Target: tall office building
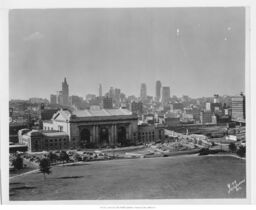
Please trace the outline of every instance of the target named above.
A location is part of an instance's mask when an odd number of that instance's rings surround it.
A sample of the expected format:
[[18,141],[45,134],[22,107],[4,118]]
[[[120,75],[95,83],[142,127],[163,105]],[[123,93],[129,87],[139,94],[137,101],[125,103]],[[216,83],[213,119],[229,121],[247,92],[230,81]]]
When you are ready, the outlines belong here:
[[51,94],[50,97],[50,103],[53,104],[57,104],[57,96],[53,94]]
[[166,87],[162,87],[162,103],[164,106],[167,105],[170,99],[170,87],[164,86]]
[[242,93],[240,96],[233,96],[231,99],[232,103],[231,107],[232,111],[232,120],[237,121],[241,121],[245,120],[246,116],[245,115],[245,97]]
[[207,111],[211,111],[212,107],[211,103],[210,102],[206,102],[205,107],[206,112]]
[[130,105],[130,109],[134,115],[135,114],[141,115],[143,112],[143,103],[141,102],[137,102],[133,101]]
[[103,102],[103,108],[106,109],[112,109],[113,107],[113,102],[111,97],[104,97]]
[[141,84],[140,94],[140,98],[143,100],[147,98],[147,93],[146,84],[144,83]]
[[121,90],[117,88],[115,88],[114,100],[116,103],[120,103],[120,100]]
[[161,97],[161,82],[160,81],[156,81],[156,93],[155,98],[157,102],[159,102]]
[[99,88],[99,96],[101,99],[102,95],[102,85],[100,83]]
[[57,95],[56,93],[57,97],[57,104],[62,105],[63,105],[63,92],[61,91],[57,91]]
[[214,96],[213,103],[220,103],[220,99],[218,94],[215,94]]
[[65,106],[69,105],[69,85],[67,83],[66,78],[64,78],[64,82],[62,82],[62,91],[63,101],[63,105]]
[[110,87],[109,93],[109,97],[113,99],[114,99],[115,95],[115,91],[114,87]]

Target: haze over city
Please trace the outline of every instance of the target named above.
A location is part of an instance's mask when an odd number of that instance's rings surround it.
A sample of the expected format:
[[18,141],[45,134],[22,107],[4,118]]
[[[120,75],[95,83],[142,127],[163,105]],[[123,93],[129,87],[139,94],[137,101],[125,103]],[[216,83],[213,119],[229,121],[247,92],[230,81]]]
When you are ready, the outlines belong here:
[[4,148],[6,171],[6,196],[7,202],[34,201],[72,201],[95,200],[122,201],[144,200],[148,207],[150,201],[180,199],[185,200],[200,199],[234,203],[234,199],[244,202],[251,197],[247,187],[252,182],[247,178],[248,141],[250,141],[246,126],[250,113],[247,109],[249,95],[245,94],[245,33],[252,32],[245,30],[245,17],[249,17],[244,7],[192,8],[123,8],[67,9],[14,9],[9,12],[9,52],[10,80],[9,118],[3,121],[9,124],[9,130],[5,125],[3,131],[9,134],[9,147]]
[[141,83],[146,83],[148,95],[155,96],[155,80],[160,80],[164,86],[170,86],[171,95],[188,95],[192,97],[211,96],[215,93],[233,95],[244,91],[245,69],[245,29],[244,8],[148,8],[146,9],[88,9],[20,10],[14,10],[9,13],[10,21],[10,98],[21,99],[27,99],[31,97],[41,97],[48,98],[53,93],[60,89],[60,84],[65,76],[70,86],[70,94],[84,96],[89,93],[98,94],[98,87],[101,82],[104,95],[111,86],[119,88],[127,95],[134,95],[139,96]]

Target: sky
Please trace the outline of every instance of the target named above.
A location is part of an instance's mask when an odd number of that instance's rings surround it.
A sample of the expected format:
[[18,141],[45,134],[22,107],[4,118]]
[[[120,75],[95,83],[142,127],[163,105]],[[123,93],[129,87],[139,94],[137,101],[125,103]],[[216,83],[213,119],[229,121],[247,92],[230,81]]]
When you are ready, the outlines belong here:
[[245,90],[245,8],[231,8],[116,8],[108,9],[104,8],[90,9],[29,9],[11,10],[9,14],[9,82],[11,99],[27,99],[31,97],[49,98],[50,94],[54,94],[61,89],[61,83],[66,76],[69,87],[70,95],[78,95],[84,97],[90,93],[98,95],[99,84],[102,84],[103,93],[107,92],[111,86],[118,88],[127,95],[139,96],[141,83],[146,83],[148,95],[155,96],[155,82],[160,79],[162,86],[170,86],[171,94],[177,96],[188,95],[192,97],[212,96],[216,94],[223,95],[236,95]]

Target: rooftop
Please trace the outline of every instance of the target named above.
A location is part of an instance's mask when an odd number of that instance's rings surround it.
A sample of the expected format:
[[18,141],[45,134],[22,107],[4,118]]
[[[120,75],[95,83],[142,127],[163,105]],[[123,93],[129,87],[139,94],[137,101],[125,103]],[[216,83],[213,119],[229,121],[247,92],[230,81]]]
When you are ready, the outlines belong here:
[[128,110],[126,109],[101,109],[99,110],[79,110],[73,111],[73,113],[72,114],[78,117],[93,117],[110,116],[129,116],[133,114]]
[[44,120],[44,124],[45,123],[53,124],[53,121],[51,120]]
[[45,136],[51,137],[60,136],[66,136],[69,135],[65,132],[61,132],[57,131],[48,132],[42,131],[42,134]]

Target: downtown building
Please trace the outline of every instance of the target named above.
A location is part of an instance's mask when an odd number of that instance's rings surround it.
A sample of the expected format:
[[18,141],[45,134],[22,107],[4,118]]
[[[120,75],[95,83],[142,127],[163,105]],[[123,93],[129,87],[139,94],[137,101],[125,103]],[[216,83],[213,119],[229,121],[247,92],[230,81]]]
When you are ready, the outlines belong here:
[[136,101],[132,101],[130,105],[130,109],[132,113],[138,115],[142,115],[143,113],[143,103],[141,101],[137,102]]
[[110,145],[122,145],[128,142],[135,142],[137,137],[138,127],[138,117],[134,115],[129,111],[125,109],[102,109],[98,110],[77,110],[73,111],[63,110],[58,111],[52,118],[50,121],[43,121],[43,130],[53,130],[59,132],[64,132],[68,135],[69,139],[69,146],[72,148],[85,148],[92,145],[98,147]]
[[50,103],[53,104],[58,104],[64,106],[68,106],[70,105],[69,100],[69,86],[65,77],[64,80],[62,83],[62,90],[59,91],[58,90],[56,95],[52,94],[50,96]]
[[51,94],[50,97],[50,104],[57,104],[57,96],[53,94]]
[[246,110],[245,103],[245,97],[242,93],[240,96],[233,96],[231,99],[232,103],[231,104],[232,120],[234,121],[241,122],[245,122],[246,116],[245,108]]
[[113,99],[112,98],[107,96],[108,97],[104,97],[103,100],[103,109],[113,109]]
[[141,85],[140,94],[140,98],[142,101],[147,99],[147,88],[145,83],[142,83]]
[[36,130],[22,129],[18,131],[19,144],[22,145],[26,145],[29,152],[49,151],[50,150],[64,150],[69,148],[69,136],[64,132],[58,132],[51,130]]
[[164,107],[167,106],[170,100],[170,87],[166,86],[162,87],[162,104]]
[[157,80],[159,81],[156,81],[156,92],[155,99],[158,103],[160,101],[161,95],[161,90],[162,84],[161,86],[161,81]]
[[210,111],[204,110],[205,111],[201,111],[200,114],[200,123],[204,125],[207,124],[217,124],[216,116]]
[[128,146],[132,144],[136,144],[139,142],[152,142],[164,138],[164,128],[146,124],[142,125],[138,125],[138,116],[125,109],[101,109],[79,110],[65,110],[61,109],[54,114],[51,119],[44,120],[42,123],[42,130],[31,130],[27,128],[18,131],[18,139],[20,144],[26,146],[30,152],[35,152],[57,150],[61,150],[82,148],[95,148],[109,146]]

